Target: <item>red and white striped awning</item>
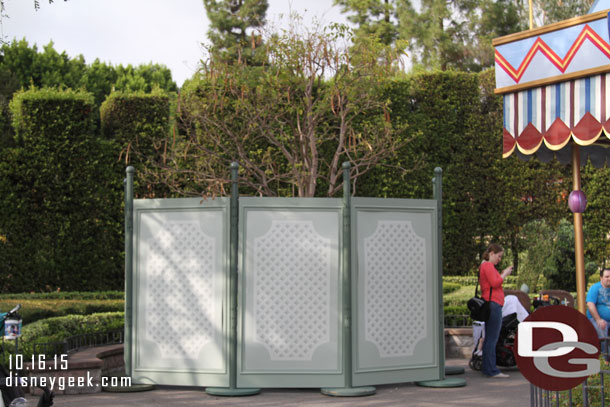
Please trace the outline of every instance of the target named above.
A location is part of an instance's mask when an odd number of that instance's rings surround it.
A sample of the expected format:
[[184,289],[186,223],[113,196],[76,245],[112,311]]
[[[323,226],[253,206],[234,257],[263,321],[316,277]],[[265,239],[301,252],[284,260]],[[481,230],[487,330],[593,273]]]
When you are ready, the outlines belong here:
[[594,143],[610,139],[610,78],[610,72],[523,90],[504,94],[503,157],[509,157],[516,149],[523,154],[529,155],[535,153],[544,144],[550,151],[558,151],[567,145],[571,140],[582,146],[588,146]]

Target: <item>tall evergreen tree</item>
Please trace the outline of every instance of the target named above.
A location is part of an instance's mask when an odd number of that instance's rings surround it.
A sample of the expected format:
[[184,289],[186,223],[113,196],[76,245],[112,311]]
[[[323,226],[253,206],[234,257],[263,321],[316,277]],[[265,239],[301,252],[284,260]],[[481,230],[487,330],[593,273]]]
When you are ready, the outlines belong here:
[[460,11],[460,0],[450,3],[445,0],[423,0],[418,4],[419,11],[411,0],[400,0],[402,4],[399,8],[400,36],[409,42],[409,48],[415,63],[427,68],[446,70],[454,67],[458,68],[465,53],[464,47],[465,26],[459,19]]
[[399,0],[402,4],[398,9],[400,38],[409,42],[409,48],[413,55],[415,63],[427,69],[431,68],[444,70],[451,69],[476,72],[494,65],[491,40],[496,37],[520,31],[524,28],[520,21],[521,16],[517,6],[509,0],[458,0],[449,2],[445,0],[422,0],[416,8],[411,0]]
[[378,39],[383,45],[391,45],[398,39],[397,0],[334,0],[334,4],[341,6],[342,12],[348,14],[347,19],[351,22],[357,25],[355,36],[371,35]]
[[203,0],[207,15],[210,22],[210,28],[208,32],[208,37],[212,43],[211,52],[213,57],[227,62],[240,61],[256,64],[264,62],[264,53],[259,50],[262,44],[261,35],[256,31],[264,26],[268,4],[268,0]]
[[[341,6],[349,21],[356,24],[356,36],[373,36],[386,45],[397,45],[397,41],[407,42],[413,64],[428,69],[453,69],[476,72],[492,66],[494,62],[494,51],[490,41],[494,38],[529,29],[529,6],[527,0],[458,0],[454,1],[438,0],[334,0],[334,4]],[[586,14],[593,0],[533,0],[535,25],[539,26]]]
[[470,59],[465,65],[466,70],[473,71],[477,71],[494,66],[494,48],[492,44],[493,39],[527,29],[528,25],[522,18],[522,10],[520,10],[518,4],[511,0],[479,0],[475,9],[467,13],[471,16],[469,20],[468,29],[470,37],[466,47]]

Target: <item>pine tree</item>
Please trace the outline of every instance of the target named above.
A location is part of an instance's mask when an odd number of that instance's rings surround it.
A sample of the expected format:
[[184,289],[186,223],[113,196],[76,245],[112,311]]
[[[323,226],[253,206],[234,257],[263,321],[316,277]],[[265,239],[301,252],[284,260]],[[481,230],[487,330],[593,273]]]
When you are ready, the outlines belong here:
[[467,15],[472,11],[472,2],[463,0],[448,2],[444,0],[422,0],[417,10],[410,0],[399,0],[403,4],[398,6],[399,14],[399,33],[401,38],[409,42],[409,48],[416,63],[426,68],[445,70],[452,68],[462,70],[470,62],[467,48],[470,38],[467,24],[468,20]]
[[268,4],[268,0],[203,0],[207,15],[210,22],[210,28],[208,32],[208,37],[212,44],[211,51],[212,56],[228,62],[235,61],[245,62],[256,65],[263,62],[263,53],[256,50],[262,46],[261,36],[259,30],[264,26]]
[[[458,0],[454,1],[440,0],[334,0],[334,4],[342,6],[342,12],[348,15],[348,20],[357,26],[355,31],[357,37],[372,36],[376,38],[383,44],[401,49],[407,47],[412,64],[428,69],[476,71],[493,66],[494,54],[491,42],[493,38],[520,31],[528,27],[524,19],[528,11],[511,0]],[[581,3],[589,0],[568,0]],[[537,0],[541,2],[554,0]]]
[[383,45],[392,45],[398,38],[398,21],[396,16],[397,12],[396,7],[398,3],[394,0],[334,0],[334,5],[340,5],[343,13],[350,14],[347,18],[351,22],[357,25],[355,32],[356,36],[375,36]]

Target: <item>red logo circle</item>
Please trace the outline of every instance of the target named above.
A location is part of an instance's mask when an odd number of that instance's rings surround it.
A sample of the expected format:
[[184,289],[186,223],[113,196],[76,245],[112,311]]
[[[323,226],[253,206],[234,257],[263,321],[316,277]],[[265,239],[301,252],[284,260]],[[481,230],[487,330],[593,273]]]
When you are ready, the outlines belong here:
[[595,329],[589,319],[577,310],[565,306],[558,305],[554,306],[541,307],[519,324],[514,344],[514,354],[519,369],[525,378],[533,384],[543,389],[553,391],[559,391],[571,389],[583,382],[588,376],[599,371],[599,340]]

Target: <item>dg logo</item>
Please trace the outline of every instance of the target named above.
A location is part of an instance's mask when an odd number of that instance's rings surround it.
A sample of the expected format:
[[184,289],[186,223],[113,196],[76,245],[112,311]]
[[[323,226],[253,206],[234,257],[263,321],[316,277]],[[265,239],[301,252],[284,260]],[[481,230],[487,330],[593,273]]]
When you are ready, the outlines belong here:
[[515,356],[518,367],[525,378],[538,387],[546,390],[555,391],[567,390],[575,387],[584,381],[587,377],[600,371],[599,352],[599,340],[592,324],[585,316],[576,310],[565,306],[558,305],[540,308],[519,324],[515,341]]

